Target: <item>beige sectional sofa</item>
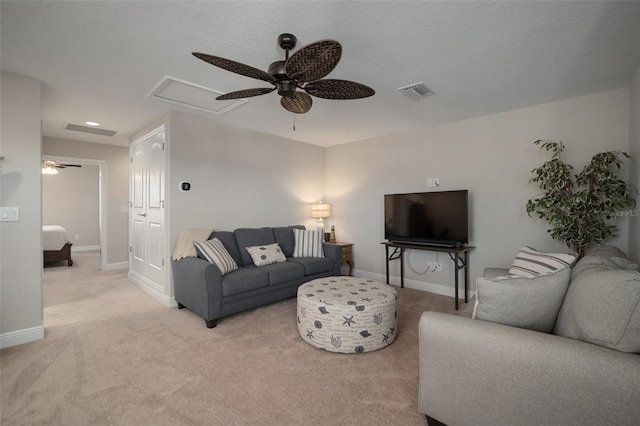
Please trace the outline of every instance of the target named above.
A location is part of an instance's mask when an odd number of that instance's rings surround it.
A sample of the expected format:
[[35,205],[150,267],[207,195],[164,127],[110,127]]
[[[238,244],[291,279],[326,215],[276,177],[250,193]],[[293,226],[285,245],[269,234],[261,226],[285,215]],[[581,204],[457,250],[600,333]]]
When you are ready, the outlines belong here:
[[[570,271],[570,280],[551,330],[545,332],[506,324],[523,323],[522,312],[544,311],[545,307],[531,309],[531,303],[540,303],[528,296],[509,302],[515,304],[492,318],[496,321],[503,313],[502,323],[425,311],[419,323],[420,350],[419,411],[427,416],[429,424],[474,425],[640,425],[640,275],[638,265],[628,260],[624,253],[614,247],[604,246],[596,249],[580,260]],[[505,282],[498,278],[484,278],[497,286]],[[537,280],[519,282],[523,286],[536,286]],[[479,305],[483,303],[483,293],[479,292]],[[507,272],[491,270],[492,275]],[[476,315],[482,307],[475,306]]]

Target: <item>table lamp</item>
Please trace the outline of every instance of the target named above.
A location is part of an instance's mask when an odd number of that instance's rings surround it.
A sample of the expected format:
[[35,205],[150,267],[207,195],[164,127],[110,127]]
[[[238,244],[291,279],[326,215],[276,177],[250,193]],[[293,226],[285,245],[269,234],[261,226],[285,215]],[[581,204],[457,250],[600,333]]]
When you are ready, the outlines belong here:
[[310,217],[318,219],[317,229],[323,234],[325,226],[324,218],[330,217],[331,204],[327,203],[323,203],[321,200],[320,202],[311,204],[310,213]]

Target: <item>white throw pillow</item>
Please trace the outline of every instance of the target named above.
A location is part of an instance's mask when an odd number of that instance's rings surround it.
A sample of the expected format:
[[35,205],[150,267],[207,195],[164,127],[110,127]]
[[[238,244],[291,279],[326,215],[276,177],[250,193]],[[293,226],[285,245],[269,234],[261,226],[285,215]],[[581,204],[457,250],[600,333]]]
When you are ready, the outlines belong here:
[[323,248],[323,234],[319,231],[294,229],[295,246],[293,254],[293,257],[324,257]]
[[277,242],[272,244],[259,246],[246,247],[246,249],[251,256],[253,261],[256,266],[262,266],[286,261],[286,258]]
[[492,278],[478,277],[476,283],[476,301],[472,318],[549,333],[552,332],[568,287],[570,279],[570,268],[566,267],[553,273],[532,277],[512,276]]
[[545,274],[552,273],[564,268],[569,267],[575,262],[577,256],[575,254],[555,253],[542,253],[530,247],[525,246],[520,249],[508,273],[512,275],[527,277],[532,277]]
[[218,238],[213,238],[213,239],[203,242],[194,241],[194,245],[200,257],[205,259],[214,264],[219,268],[223,275],[230,272],[238,269],[238,266],[224,246]]

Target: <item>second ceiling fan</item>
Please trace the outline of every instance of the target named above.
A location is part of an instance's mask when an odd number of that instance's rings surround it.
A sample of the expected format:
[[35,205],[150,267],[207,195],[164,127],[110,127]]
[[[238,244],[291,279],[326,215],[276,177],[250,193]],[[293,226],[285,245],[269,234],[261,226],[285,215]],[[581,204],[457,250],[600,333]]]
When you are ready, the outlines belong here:
[[272,87],[245,89],[217,96],[216,100],[230,100],[257,96],[270,93],[276,90],[281,97],[281,105],[288,111],[299,114],[308,112],[312,106],[312,99],[310,95],[320,98],[338,100],[357,99],[369,97],[376,93],[373,89],[365,85],[353,81],[334,79],[324,79],[336,66],[341,58],[342,50],[341,44],[334,40],[322,40],[303,47],[289,57],[290,50],[295,47],[297,40],[293,34],[281,34],[278,38],[279,46],[285,50],[285,60],[273,62],[268,68],[268,72],[234,61],[220,57],[196,52],[191,53],[196,57],[208,63],[231,72],[270,83]]

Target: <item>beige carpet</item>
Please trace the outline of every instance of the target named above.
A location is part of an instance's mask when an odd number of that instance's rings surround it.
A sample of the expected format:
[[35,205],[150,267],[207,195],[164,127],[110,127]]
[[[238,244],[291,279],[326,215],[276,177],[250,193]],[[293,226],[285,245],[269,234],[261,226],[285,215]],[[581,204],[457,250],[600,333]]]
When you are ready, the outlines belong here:
[[453,312],[453,298],[398,287],[398,335],[394,344],[377,352],[350,355],[331,353],[311,347],[299,337],[296,326],[296,300],[291,299],[221,320],[215,329],[207,329],[203,320],[185,310],[169,309],[145,294],[127,280],[125,271],[100,272],[97,252],[74,253],[74,267],[62,265],[44,268],[44,311],[45,339],[2,350],[0,356],[2,425],[298,425],[426,425],[424,417],[417,412],[418,376],[418,320],[424,310]]

